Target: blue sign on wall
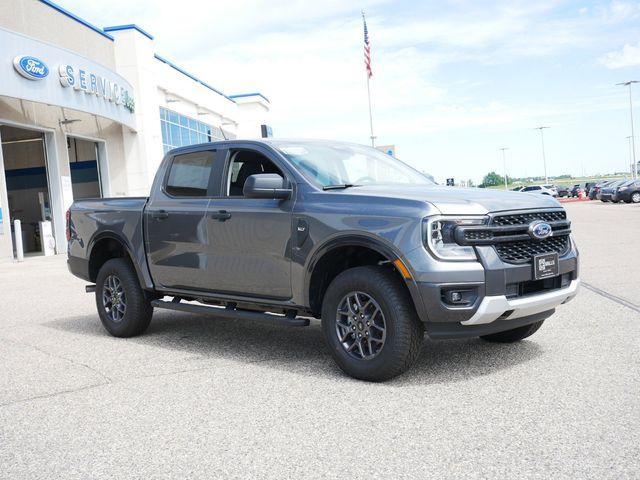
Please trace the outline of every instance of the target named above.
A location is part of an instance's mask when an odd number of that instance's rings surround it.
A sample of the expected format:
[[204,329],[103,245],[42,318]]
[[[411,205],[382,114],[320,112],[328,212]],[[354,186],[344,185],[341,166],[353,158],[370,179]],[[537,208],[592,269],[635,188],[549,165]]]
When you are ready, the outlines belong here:
[[33,56],[24,55],[15,57],[13,63],[17,72],[24,77],[30,80],[43,80],[49,73],[49,69],[45,62]]

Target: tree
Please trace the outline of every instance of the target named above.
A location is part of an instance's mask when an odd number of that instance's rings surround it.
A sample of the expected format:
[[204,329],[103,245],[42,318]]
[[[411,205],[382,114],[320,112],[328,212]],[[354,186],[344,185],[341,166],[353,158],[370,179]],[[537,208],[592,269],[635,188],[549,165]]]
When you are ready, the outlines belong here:
[[486,175],[483,179],[483,180],[482,184],[486,187],[496,186],[504,184],[504,180],[502,176],[498,175],[495,171],[492,171]]

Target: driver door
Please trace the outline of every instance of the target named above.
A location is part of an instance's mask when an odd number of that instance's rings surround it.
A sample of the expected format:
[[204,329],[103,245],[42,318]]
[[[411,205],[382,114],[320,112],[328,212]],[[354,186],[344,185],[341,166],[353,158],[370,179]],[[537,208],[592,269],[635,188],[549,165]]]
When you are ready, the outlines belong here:
[[216,292],[282,300],[291,298],[291,247],[293,194],[288,200],[245,198],[242,193],[243,182],[252,174],[275,173],[285,176],[285,171],[268,149],[253,145],[244,147],[239,147],[220,152],[225,164],[220,195],[210,200],[206,218],[209,248],[208,257],[209,279],[210,288]]

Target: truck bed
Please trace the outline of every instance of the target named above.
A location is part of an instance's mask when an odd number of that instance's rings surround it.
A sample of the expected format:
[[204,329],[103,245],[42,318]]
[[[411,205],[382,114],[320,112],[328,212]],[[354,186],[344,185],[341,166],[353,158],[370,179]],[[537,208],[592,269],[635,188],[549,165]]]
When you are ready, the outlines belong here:
[[96,272],[92,271],[90,261],[92,248],[100,241],[107,241],[111,238],[120,240],[124,243],[129,255],[134,261],[142,284],[148,288],[153,288],[148,272],[145,251],[143,215],[148,197],[123,197],[121,198],[100,198],[79,200],[73,203],[69,210],[69,239],[68,246],[69,268],[72,272],[88,281],[94,281]]

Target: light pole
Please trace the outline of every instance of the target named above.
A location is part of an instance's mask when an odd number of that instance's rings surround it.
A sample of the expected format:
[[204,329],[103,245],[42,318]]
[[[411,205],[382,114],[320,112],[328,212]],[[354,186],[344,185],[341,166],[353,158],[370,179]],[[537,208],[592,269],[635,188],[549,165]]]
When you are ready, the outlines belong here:
[[631,133],[631,142],[632,160],[633,164],[632,169],[632,177],[634,180],[637,176],[637,165],[635,153],[635,143],[634,126],[633,113],[632,94],[632,90],[631,86],[635,83],[640,83],[640,81],[634,80],[626,81],[615,85],[622,86],[628,86],[629,92],[630,117]]
[[545,184],[548,184],[547,170],[546,167],[546,159],[545,150],[544,139],[543,130],[546,129],[551,128],[547,126],[541,126],[539,127],[534,128],[538,130],[539,130],[541,134],[541,139],[542,151],[543,163],[545,180]]
[[501,147],[503,148],[498,149],[502,151],[503,161],[504,181],[505,190],[508,190],[508,183],[506,167],[506,155],[505,151],[509,149],[508,147]]
[[633,137],[632,136],[629,136],[625,137],[628,141],[629,146],[630,164],[632,178],[634,178],[633,172],[634,168],[634,164],[633,151],[632,141]]

